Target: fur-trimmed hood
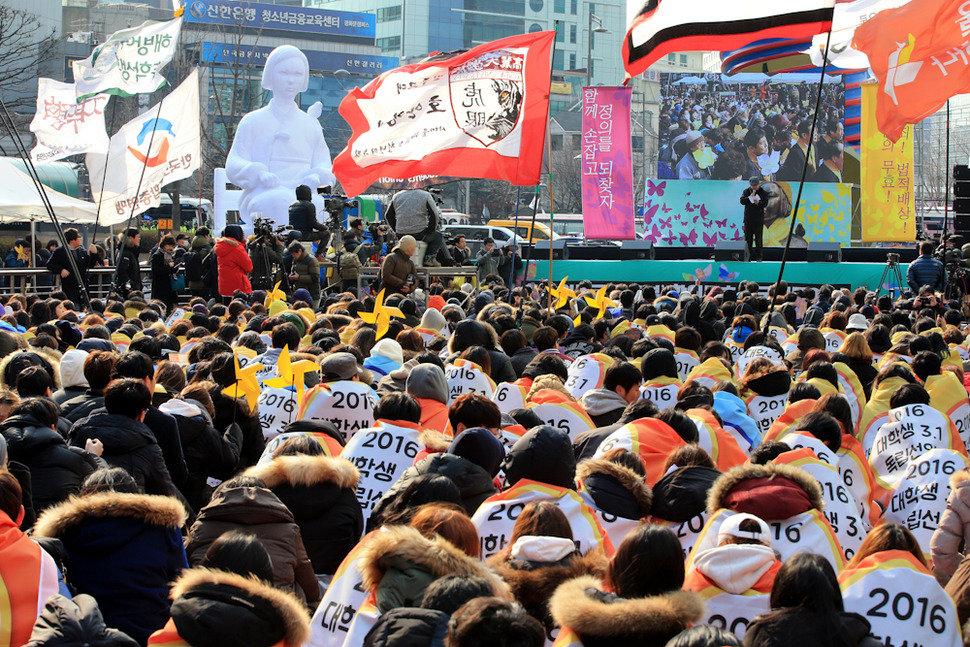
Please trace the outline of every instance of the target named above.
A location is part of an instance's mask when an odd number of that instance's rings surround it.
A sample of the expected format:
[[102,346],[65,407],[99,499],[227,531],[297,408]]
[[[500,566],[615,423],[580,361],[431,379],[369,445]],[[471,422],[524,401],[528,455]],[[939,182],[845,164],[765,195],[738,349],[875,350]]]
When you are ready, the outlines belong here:
[[723,507],[739,512],[748,512],[766,520],[785,519],[813,508],[820,511],[825,507],[821,487],[812,476],[800,468],[789,465],[770,463],[766,465],[749,464],[738,466],[721,475],[714,483],[708,493],[707,510],[710,516]]
[[[278,616],[279,626],[274,626],[269,630],[278,630],[286,647],[296,647],[306,642],[310,636],[310,620],[303,604],[293,595],[272,586],[254,577],[246,577],[233,573],[200,567],[187,570],[172,586],[170,596],[173,601],[172,618],[181,638],[193,644],[204,644],[197,641],[214,628],[231,633],[249,628],[249,623],[219,622],[220,618],[226,620],[236,620],[242,615],[253,617],[256,624],[264,624],[267,620],[265,615],[253,613],[253,608],[258,601],[275,611]],[[200,623],[196,612],[204,610],[205,621]],[[237,589],[239,593],[227,596],[227,589]],[[239,637],[242,641],[233,644],[247,645],[245,635]],[[230,644],[228,635],[218,644]],[[217,595],[206,596],[206,589]],[[211,634],[206,642],[212,645]]]
[[385,526],[369,538],[359,554],[358,563],[364,588],[368,591],[375,591],[388,570],[397,563],[409,563],[426,569],[436,578],[452,575],[466,575],[483,577],[491,581],[496,592],[510,598],[508,587],[479,560],[469,556],[446,540],[437,536],[432,539],[426,538],[415,529],[408,526]]
[[187,514],[183,504],[173,497],[113,492],[107,492],[79,497],[75,496],[45,511],[39,518],[34,527],[34,535],[45,537],[59,537],[86,521],[93,519],[121,518],[138,520],[150,526],[180,528],[185,522]]
[[966,484],[970,484],[970,468],[964,468],[954,473],[950,478],[950,486],[954,489],[960,486],[966,486]]
[[[54,384],[52,388],[52,392],[61,388],[60,371],[60,361],[61,355],[58,351],[45,347],[26,347],[7,355],[0,361],[0,388],[14,390],[15,385],[6,379],[7,365],[16,357],[22,353],[32,353],[47,362],[53,368],[52,380]],[[33,361],[31,365],[40,365],[40,362]]]
[[[632,470],[622,465],[603,459],[589,459],[581,462],[577,465],[576,474],[577,481],[584,483],[586,489],[600,508],[608,502],[604,499],[610,497],[610,492],[599,482],[605,479],[614,480],[627,492],[632,496],[639,508],[639,517],[644,517],[650,514],[653,496],[651,489],[646,483],[645,479]],[[614,514],[619,513],[604,509],[603,511]]]
[[280,456],[266,463],[249,468],[243,475],[261,478],[271,490],[284,483],[293,486],[311,486],[323,483],[331,483],[342,489],[356,489],[359,479],[359,471],[350,461],[340,458],[321,456],[298,455],[296,456]]
[[445,452],[452,443],[454,439],[446,436],[442,433],[431,429],[425,429],[419,434],[418,441],[427,449],[429,453],[434,453]]
[[567,627],[578,633],[581,638],[591,637],[602,638],[628,638],[634,636],[664,636],[671,637],[701,619],[705,612],[705,605],[699,596],[692,592],[675,591],[662,595],[636,599],[617,599],[611,603],[586,593],[589,588],[594,593],[600,593],[601,582],[592,577],[584,576],[564,583],[558,588],[550,601],[550,611],[557,625]]

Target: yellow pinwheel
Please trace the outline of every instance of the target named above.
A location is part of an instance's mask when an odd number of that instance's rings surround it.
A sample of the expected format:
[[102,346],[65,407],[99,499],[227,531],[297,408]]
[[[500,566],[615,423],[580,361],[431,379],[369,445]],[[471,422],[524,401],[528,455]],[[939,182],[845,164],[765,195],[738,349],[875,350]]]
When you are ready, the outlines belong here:
[[586,303],[591,307],[598,308],[598,313],[594,319],[600,319],[605,318],[609,308],[616,307],[616,303],[606,296],[607,286],[603,285],[597,292],[595,298],[586,296],[585,299]]
[[405,316],[399,308],[384,306],[383,304],[385,291],[381,290],[377,296],[373,312],[359,312],[358,315],[365,323],[377,325],[377,331],[376,338],[381,339],[388,330],[391,316],[404,320]]
[[18,245],[14,248],[16,252],[18,261],[21,261],[26,263],[29,262],[29,254],[27,249],[22,245]]
[[551,296],[558,301],[554,309],[560,309],[568,303],[570,298],[576,298],[576,293],[565,285],[568,280],[568,276],[565,276],[557,287],[551,289]]
[[278,289],[282,281],[278,281],[275,285],[272,290],[268,292],[265,300],[264,301],[264,306],[268,308],[272,302],[279,300],[286,302],[286,295],[282,290]]
[[320,366],[316,363],[308,360],[300,360],[292,364],[288,347],[284,347],[277,361],[277,369],[279,373],[279,377],[263,381],[268,387],[283,388],[294,386],[296,390],[298,407],[302,399],[305,387],[305,373],[320,370]]
[[233,398],[246,397],[251,411],[255,410],[257,401],[260,394],[260,386],[255,374],[263,368],[263,364],[255,363],[249,365],[245,368],[241,368],[238,360],[238,356],[234,354],[234,362],[236,382],[232,385],[222,390],[223,393]]

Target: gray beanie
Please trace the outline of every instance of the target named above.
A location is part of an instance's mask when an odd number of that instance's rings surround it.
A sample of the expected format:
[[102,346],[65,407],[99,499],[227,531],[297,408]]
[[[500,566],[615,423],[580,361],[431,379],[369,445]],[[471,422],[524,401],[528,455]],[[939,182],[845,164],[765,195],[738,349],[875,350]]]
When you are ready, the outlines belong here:
[[435,364],[418,364],[412,368],[406,382],[406,392],[416,398],[426,398],[436,400],[447,405],[448,401],[448,391],[447,382],[443,370]]

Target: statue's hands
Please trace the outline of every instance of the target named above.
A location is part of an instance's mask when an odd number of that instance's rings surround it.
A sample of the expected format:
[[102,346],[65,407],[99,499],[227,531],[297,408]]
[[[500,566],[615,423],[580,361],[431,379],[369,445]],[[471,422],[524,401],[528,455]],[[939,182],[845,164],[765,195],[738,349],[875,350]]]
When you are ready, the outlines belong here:
[[265,188],[276,188],[279,184],[279,179],[277,175],[268,171],[261,171],[257,178],[260,185]]
[[314,189],[320,186],[321,180],[319,174],[315,173],[308,173],[301,179],[300,183],[308,186]]
[[322,103],[318,101],[311,105],[306,111],[307,115],[315,119],[319,119],[322,113]]

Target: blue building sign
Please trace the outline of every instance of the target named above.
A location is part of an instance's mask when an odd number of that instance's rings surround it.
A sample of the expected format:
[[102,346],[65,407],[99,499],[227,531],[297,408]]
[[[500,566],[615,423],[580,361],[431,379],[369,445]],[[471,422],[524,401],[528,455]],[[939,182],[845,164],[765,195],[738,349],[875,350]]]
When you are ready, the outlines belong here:
[[[304,51],[311,70],[333,72],[341,70],[356,74],[375,76],[383,72],[398,67],[399,58],[380,56],[332,52]],[[202,61],[208,63],[239,63],[258,65],[264,65],[272,49],[268,47],[220,43],[202,42]]]
[[372,14],[270,4],[224,0],[188,0],[184,22],[237,27],[255,30],[260,29],[357,37],[374,39],[376,32],[376,16]]

